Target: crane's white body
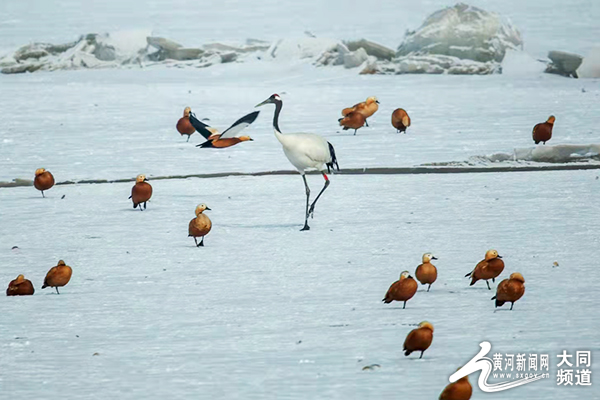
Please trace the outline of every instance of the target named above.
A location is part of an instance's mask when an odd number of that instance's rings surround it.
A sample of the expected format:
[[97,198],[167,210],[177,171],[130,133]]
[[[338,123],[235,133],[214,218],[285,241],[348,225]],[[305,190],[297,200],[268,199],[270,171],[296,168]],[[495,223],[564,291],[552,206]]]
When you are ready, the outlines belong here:
[[320,136],[310,133],[289,133],[283,134],[274,129],[276,137],[282,145],[284,153],[292,165],[302,174],[311,169],[322,171],[326,169],[326,163],[332,162],[328,142]]
[[[266,104],[275,104],[275,110],[273,118],[273,125],[275,136],[282,145],[284,153],[290,162],[300,173],[303,179],[306,192],[306,209],[304,226],[301,231],[309,230],[308,218],[314,216],[314,209],[317,202],[330,183],[325,171],[335,166],[339,167],[333,146],[322,137],[311,133],[299,133],[283,134],[279,128],[278,121],[283,104],[280,98],[277,94],[272,94],[268,99],[257,105],[257,107]],[[325,180],[324,186],[319,193],[310,206],[310,190],[305,176],[306,170],[314,169],[321,172]]]

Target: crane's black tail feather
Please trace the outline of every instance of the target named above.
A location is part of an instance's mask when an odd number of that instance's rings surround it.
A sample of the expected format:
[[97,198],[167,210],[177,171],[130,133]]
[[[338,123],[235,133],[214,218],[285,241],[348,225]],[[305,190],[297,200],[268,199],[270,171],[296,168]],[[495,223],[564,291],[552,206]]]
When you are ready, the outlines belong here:
[[329,174],[331,172],[330,168],[334,170],[334,166],[337,167],[338,172],[340,170],[336,155],[335,150],[332,144],[328,142],[329,149],[331,157],[331,161],[328,163],[326,163],[328,170]]

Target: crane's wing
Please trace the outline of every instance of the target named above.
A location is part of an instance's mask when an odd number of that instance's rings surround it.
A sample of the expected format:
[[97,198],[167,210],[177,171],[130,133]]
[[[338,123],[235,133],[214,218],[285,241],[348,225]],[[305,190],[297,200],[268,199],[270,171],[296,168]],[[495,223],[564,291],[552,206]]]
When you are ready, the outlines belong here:
[[199,133],[206,139],[208,139],[214,132],[209,131],[210,126],[197,119],[193,114],[190,114],[189,118],[192,125],[196,130]]
[[231,125],[228,129],[224,131],[220,138],[220,139],[231,138],[236,137],[242,130],[246,128],[255,121],[260,111],[255,111],[246,115],[239,119]]

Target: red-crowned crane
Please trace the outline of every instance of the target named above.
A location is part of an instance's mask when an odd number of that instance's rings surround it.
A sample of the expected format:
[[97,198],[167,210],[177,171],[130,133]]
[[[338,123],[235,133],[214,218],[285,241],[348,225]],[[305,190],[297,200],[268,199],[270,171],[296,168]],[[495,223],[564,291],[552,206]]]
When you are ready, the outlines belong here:
[[[304,182],[306,193],[306,204],[305,221],[304,226],[301,230],[309,230],[308,220],[309,216],[313,216],[316,203],[330,183],[329,179],[325,172],[325,168],[329,174],[332,168],[336,167],[339,172],[339,167],[334,148],[330,143],[320,136],[310,133],[291,133],[283,134],[279,128],[278,122],[283,103],[279,95],[273,94],[266,100],[256,106],[257,107],[267,104],[275,104],[275,110],[273,120],[273,126],[276,137],[282,145],[284,153],[292,165],[298,170],[302,177]],[[321,172],[325,180],[324,186],[310,206],[310,190],[305,175],[307,170],[315,169]]]

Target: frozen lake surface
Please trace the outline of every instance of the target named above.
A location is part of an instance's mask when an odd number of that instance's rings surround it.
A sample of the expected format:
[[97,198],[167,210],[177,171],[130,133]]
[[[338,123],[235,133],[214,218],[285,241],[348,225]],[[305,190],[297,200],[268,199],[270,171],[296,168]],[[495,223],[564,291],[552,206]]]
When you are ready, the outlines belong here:
[[[231,64],[205,69],[172,69],[77,71],[0,76],[3,94],[0,100],[0,182],[17,178],[32,179],[36,168],[43,167],[53,172],[57,180],[106,179],[132,178],[141,173],[153,176],[291,169],[272,130],[273,106],[262,107],[258,120],[244,132],[256,140],[222,151],[196,148],[204,139],[195,133],[187,144],[174,128],[187,105],[200,117],[210,118],[211,126],[224,129],[273,93],[279,93],[284,101],[280,128],[285,132],[313,132],[325,136],[335,147],[342,168],[413,166],[424,163],[465,160],[472,157],[534,146],[531,136],[532,127],[552,114],[557,118],[551,144],[587,144],[600,142],[596,125],[600,95],[598,80],[578,80],[543,74],[509,74],[486,76],[362,76],[342,68],[316,68],[304,63],[288,64],[257,62],[248,64]],[[374,94],[381,102],[380,109],[356,135],[340,129],[337,122],[342,108],[352,105]],[[406,135],[396,133],[390,122],[392,111],[398,107],[406,108],[413,122]]]
[[[3,322],[0,326],[0,389],[13,397],[82,398],[189,398],[191,394],[208,398],[437,398],[452,373],[478,352],[480,342],[488,339],[499,352],[551,353],[551,378],[503,392],[502,399],[592,399],[598,388],[556,388],[555,356],[564,349],[599,351],[596,283],[600,278],[593,250],[598,248],[599,186],[598,171],[384,176],[333,176],[331,185],[317,208],[310,232],[297,232],[302,225],[303,187],[299,176],[152,181],[155,194],[144,213],[132,209],[128,198],[132,184],[74,185],[53,187],[44,199],[31,187],[0,189],[0,242],[1,282],[8,282],[21,272],[33,281],[37,291],[33,297],[0,298]],[[507,264],[501,279],[518,270],[525,276],[527,291],[512,312],[495,309],[483,281],[470,288],[465,276],[490,247],[497,248]],[[439,277],[428,294],[421,288],[403,311],[400,304],[384,305],[381,301],[389,285],[406,269],[413,274],[423,252],[436,254]],[[407,333],[425,319],[436,327],[433,344],[422,360],[402,356],[401,347]],[[196,203],[208,203],[214,226],[202,249],[185,236]],[[73,278],[59,296],[40,288],[45,272],[61,258],[74,268]],[[361,371],[363,365],[381,364],[379,371]],[[321,185],[321,177],[308,178],[314,189]],[[484,397],[476,387],[473,398]]]
[[[494,352],[550,354],[550,378],[504,392],[501,399],[599,399],[597,384],[600,320],[597,308],[600,171],[577,171],[404,175],[336,175],[316,209],[311,231],[303,232],[304,187],[298,175],[173,180],[152,180],[159,176],[238,172],[242,173],[292,169],[271,130],[272,107],[264,107],[256,122],[244,132],[255,139],[225,150],[199,149],[197,133],[187,144],[174,128],[186,105],[215,127],[223,129],[275,92],[285,100],[280,123],[283,132],[315,132],[334,144],[341,168],[400,167],[449,162],[533,147],[531,129],[552,114],[557,117],[551,144],[584,145],[598,143],[599,80],[570,79],[543,74],[536,59],[555,49],[587,54],[600,38],[600,2],[593,0],[558,1],[474,0],[470,4],[508,16],[523,34],[526,51],[504,62],[502,76],[362,76],[340,67],[316,68],[306,60],[246,61],[201,69],[164,67],[0,75],[0,182],[32,178],[37,167],[49,169],[58,181],[131,179],[144,172],[155,190],[146,212],[133,210],[129,199],[132,183],[57,185],[44,198],[32,187],[0,188],[0,286],[22,273],[34,282],[36,294],[28,297],[0,297],[0,399],[144,399],[149,398],[436,399],[448,382],[448,377],[477,353],[481,341],[491,341]],[[7,0],[0,2],[0,56],[30,41],[68,42],[87,32],[151,32],[193,46],[213,41],[273,40],[304,36],[307,29],[322,38],[367,38],[396,49],[407,29],[416,29],[427,15],[452,3],[439,0],[386,2],[380,0],[348,8],[348,2],[220,2],[219,6],[181,1],[52,2]],[[470,288],[465,276],[491,247],[498,250],[507,264],[500,280],[518,271],[526,278],[526,293],[511,313],[506,306],[497,312],[483,281]],[[424,252],[436,254],[439,277],[428,294],[421,288],[407,306],[381,304],[384,294],[404,269],[413,273]],[[592,350],[592,387],[556,387],[556,355],[565,351]],[[380,109],[356,135],[339,130],[340,110],[374,95],[381,101]],[[422,360],[401,354],[406,334],[425,319],[435,326],[434,342]],[[186,230],[197,203],[208,203],[213,226],[203,248],[196,248]],[[73,279],[58,295],[41,287],[46,272],[61,258],[74,268]],[[396,134],[390,123],[391,112],[404,107],[413,119],[407,135]],[[308,177],[314,195],[321,188],[322,177]],[[473,374],[474,399],[484,398]],[[379,370],[362,371],[369,364],[380,364]]]

